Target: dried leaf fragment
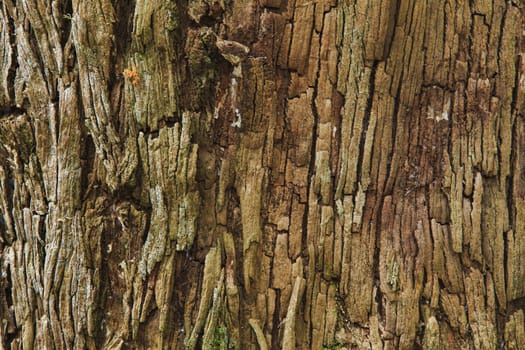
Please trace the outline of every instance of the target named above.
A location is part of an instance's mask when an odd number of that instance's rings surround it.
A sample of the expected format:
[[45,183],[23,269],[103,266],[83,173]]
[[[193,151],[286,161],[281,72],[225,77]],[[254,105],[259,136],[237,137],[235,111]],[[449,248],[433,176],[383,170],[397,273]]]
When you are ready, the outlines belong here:
[[123,73],[126,78],[130,80],[131,84],[135,85],[133,86],[138,86],[140,83],[140,78],[137,72],[137,70],[135,66],[134,66],[130,69],[125,69]]

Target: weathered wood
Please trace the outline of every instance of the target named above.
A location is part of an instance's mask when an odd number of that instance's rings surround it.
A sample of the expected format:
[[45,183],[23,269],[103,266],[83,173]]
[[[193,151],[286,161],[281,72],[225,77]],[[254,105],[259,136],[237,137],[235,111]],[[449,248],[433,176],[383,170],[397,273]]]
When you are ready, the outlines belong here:
[[313,0],[153,1],[3,0],[0,9],[0,348],[20,349],[340,349],[496,349],[520,349],[525,342],[524,304],[525,292],[525,7],[518,1],[446,0]]

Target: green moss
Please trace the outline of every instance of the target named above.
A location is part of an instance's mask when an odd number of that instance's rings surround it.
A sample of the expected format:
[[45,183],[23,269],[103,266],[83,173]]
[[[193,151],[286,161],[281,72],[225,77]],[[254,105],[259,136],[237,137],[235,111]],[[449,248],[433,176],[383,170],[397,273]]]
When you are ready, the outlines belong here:
[[215,63],[213,57],[216,57],[216,45],[215,47],[216,35],[209,29],[200,29],[189,34],[187,48],[188,55],[187,58],[189,74],[188,79],[192,87],[192,91],[190,104],[194,108],[198,109],[204,99],[215,85]]
[[216,350],[220,350],[229,349],[229,338],[227,330],[227,328],[223,327],[217,327],[214,332],[214,337],[211,344],[210,345],[210,349]]
[[333,342],[335,343],[328,344],[324,344],[322,348],[324,350],[342,350],[344,348],[342,343],[337,342]]
[[324,274],[324,278],[328,281],[333,281],[337,280],[339,276],[335,273],[332,265],[330,264],[326,264],[325,267],[323,274]]
[[173,2],[169,2],[165,5],[167,18],[166,23],[166,29],[169,31],[174,31],[179,28],[179,14],[176,2],[172,1]]

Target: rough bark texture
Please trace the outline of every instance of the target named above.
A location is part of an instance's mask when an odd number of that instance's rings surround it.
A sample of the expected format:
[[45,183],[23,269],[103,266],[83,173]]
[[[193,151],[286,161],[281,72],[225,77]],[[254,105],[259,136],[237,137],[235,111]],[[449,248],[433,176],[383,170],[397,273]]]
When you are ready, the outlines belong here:
[[1,0],[0,15],[0,347],[15,349],[395,349],[520,349],[525,345],[525,8],[520,1],[502,0],[134,0]]

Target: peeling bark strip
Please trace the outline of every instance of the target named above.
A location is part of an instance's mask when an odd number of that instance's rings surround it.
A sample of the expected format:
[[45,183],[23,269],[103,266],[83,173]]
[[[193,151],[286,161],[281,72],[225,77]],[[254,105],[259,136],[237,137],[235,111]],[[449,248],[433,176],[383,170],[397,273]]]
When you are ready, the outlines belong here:
[[370,349],[520,349],[525,343],[525,50],[525,7],[518,1],[444,0],[333,0],[133,1],[3,0],[0,9],[0,348],[18,349]]

